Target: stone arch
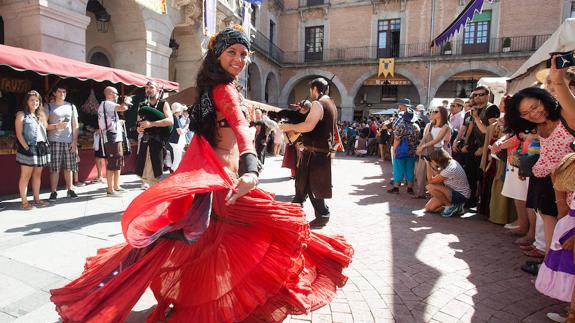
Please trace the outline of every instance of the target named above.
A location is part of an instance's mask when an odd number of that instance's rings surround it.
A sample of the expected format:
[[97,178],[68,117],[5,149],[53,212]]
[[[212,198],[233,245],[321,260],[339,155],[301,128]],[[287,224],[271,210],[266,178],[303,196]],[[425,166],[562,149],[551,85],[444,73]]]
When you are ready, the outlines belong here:
[[267,75],[265,79],[264,90],[264,98],[269,104],[278,106],[279,100],[279,83],[277,74],[272,71],[270,71]]
[[[323,77],[329,80],[335,75],[328,71],[317,69],[306,69],[299,72],[295,75],[290,78],[285,84],[282,89],[279,101],[280,106],[289,106],[289,96],[291,92],[297,83],[302,79],[310,76],[311,75],[315,75]],[[342,107],[348,107],[352,106],[353,99],[350,99],[346,88],[340,79],[336,75],[331,82],[335,85],[341,96],[342,101],[341,104]]]
[[252,100],[262,102],[263,100],[263,85],[261,68],[259,66],[256,62],[252,62],[248,67],[247,71],[248,75],[248,98]]
[[[395,69],[395,74],[401,75],[411,81],[413,85],[416,89],[418,93],[420,103],[424,102],[422,94],[422,89],[425,89],[425,84],[413,73],[409,70],[403,67],[399,67]],[[360,76],[350,89],[349,94],[352,102],[365,81],[374,75],[378,73],[378,67],[371,67],[369,70]]]
[[499,76],[504,76],[509,74],[509,71],[503,67],[498,65],[491,65],[476,61],[472,61],[467,64],[461,64],[449,69],[446,73],[442,73],[442,75],[433,81],[430,90],[430,99],[434,97],[441,85],[445,82],[451,77],[457,74],[462,72],[474,70],[485,71],[492,73]]
[[[97,46],[89,50],[87,57],[87,61],[92,64],[109,67],[114,67],[113,58],[113,56],[105,49],[101,47]],[[103,59],[107,60],[108,64],[101,64],[104,62]]]

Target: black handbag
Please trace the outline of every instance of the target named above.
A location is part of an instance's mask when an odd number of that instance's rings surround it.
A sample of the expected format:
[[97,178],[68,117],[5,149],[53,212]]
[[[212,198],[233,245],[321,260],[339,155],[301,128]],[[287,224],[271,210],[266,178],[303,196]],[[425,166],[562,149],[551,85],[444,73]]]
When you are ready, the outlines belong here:
[[534,176],[532,170],[534,165],[535,165],[538,160],[540,155],[536,154],[530,155],[525,154],[519,157],[519,166],[518,175],[521,177],[525,177],[525,178]]

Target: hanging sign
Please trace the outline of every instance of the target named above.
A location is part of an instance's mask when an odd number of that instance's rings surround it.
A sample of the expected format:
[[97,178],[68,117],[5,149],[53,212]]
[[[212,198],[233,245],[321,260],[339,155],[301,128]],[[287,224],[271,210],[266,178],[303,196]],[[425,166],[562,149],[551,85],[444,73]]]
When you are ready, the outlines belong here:
[[5,78],[1,78],[0,81],[0,91],[4,92],[19,93],[24,93],[28,92],[31,88],[31,83],[29,80],[23,79]]

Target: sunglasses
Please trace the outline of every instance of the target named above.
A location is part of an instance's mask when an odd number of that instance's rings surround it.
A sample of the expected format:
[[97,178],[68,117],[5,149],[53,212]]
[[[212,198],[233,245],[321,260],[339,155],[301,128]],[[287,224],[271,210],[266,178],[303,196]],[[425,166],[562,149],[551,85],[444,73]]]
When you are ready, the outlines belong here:
[[432,110],[431,113],[437,113],[440,111],[436,110]]
[[488,94],[486,93],[473,93],[471,96],[472,97],[485,96]]

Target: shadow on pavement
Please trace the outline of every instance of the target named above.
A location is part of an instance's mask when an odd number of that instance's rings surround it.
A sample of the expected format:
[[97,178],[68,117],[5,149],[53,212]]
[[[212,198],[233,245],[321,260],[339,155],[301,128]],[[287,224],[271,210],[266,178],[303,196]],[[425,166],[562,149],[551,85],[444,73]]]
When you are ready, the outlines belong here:
[[[367,205],[388,203],[390,231],[377,238],[379,243],[391,243],[391,258],[387,266],[391,267],[380,278],[393,287],[393,295],[380,295],[392,310],[394,319],[398,322],[460,321],[467,322],[495,321],[500,322],[545,322],[545,311],[562,309],[564,304],[539,294],[533,284],[535,278],[521,271],[520,267],[527,259],[513,243],[513,237],[505,233],[502,227],[488,222],[479,216],[460,218],[446,218],[415,211],[422,208],[426,200],[413,200],[402,187],[400,195],[390,194],[384,191],[389,187],[386,179],[392,168],[382,165],[381,181],[373,183],[374,177],[369,177],[372,181],[364,185],[355,185],[356,190],[352,195],[365,196],[356,204]],[[386,256],[369,249],[374,254],[362,259],[381,259]],[[382,265],[374,260],[373,264],[368,263],[369,269]],[[378,231],[380,225],[377,221],[371,228]]]
[[28,236],[58,232],[66,232],[79,229],[90,225],[109,222],[119,222],[123,212],[110,212],[108,213],[103,213],[75,218],[62,220],[41,222],[26,225],[22,227],[13,228],[3,231],[7,233],[22,232],[27,232],[23,235]]

